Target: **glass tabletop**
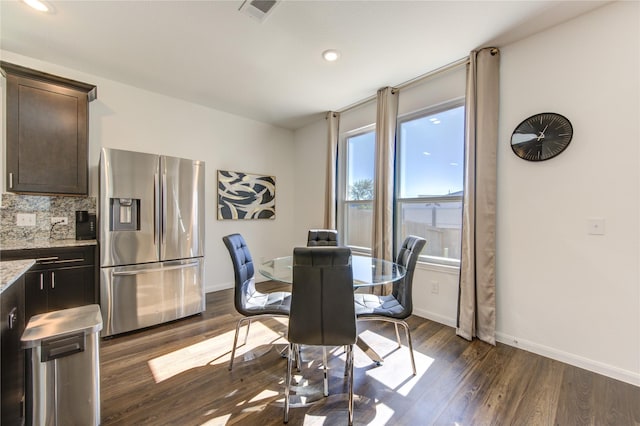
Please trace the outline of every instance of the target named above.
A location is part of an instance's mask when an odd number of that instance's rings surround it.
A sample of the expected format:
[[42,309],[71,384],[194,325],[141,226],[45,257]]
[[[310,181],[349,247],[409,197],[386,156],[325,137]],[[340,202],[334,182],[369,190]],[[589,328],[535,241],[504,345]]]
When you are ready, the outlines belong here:
[[[405,277],[406,269],[402,266],[393,262],[380,259],[357,255],[352,255],[352,264],[354,283],[354,287],[370,286],[391,283]],[[264,262],[258,266],[259,273],[272,280],[291,284],[293,276],[292,263],[293,256],[286,256],[273,259]]]

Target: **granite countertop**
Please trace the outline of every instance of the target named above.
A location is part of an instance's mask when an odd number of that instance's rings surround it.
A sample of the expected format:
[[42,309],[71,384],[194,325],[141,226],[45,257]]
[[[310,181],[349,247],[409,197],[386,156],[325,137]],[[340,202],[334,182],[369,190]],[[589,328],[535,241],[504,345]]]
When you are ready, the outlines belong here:
[[13,240],[0,242],[0,250],[10,250],[33,249],[59,248],[70,247],[75,247],[93,245],[97,245],[97,240],[81,240],[71,239],[57,240],[45,239],[43,240]]
[[12,284],[32,266],[36,263],[34,259],[28,259],[26,260],[4,261],[0,262],[0,294]]

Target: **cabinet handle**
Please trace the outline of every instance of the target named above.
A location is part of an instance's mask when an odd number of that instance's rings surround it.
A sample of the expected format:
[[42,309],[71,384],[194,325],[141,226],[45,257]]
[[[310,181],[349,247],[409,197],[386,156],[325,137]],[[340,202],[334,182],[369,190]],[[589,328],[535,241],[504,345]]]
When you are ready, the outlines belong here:
[[13,187],[13,173],[9,173],[9,188],[12,189]]
[[17,307],[14,307],[10,312],[8,316],[8,327],[9,329],[13,329],[16,323],[17,319]]
[[83,262],[86,260],[83,258],[76,258],[74,259],[70,259],[58,260],[51,262],[56,264],[67,263]]
[[43,274],[42,272],[40,275],[40,289],[41,291],[44,290],[43,281],[44,281]]
[[59,259],[57,256],[53,256],[55,257],[36,258],[36,263],[41,263],[55,261]]
[[52,284],[52,289],[55,289],[55,272],[51,272]]

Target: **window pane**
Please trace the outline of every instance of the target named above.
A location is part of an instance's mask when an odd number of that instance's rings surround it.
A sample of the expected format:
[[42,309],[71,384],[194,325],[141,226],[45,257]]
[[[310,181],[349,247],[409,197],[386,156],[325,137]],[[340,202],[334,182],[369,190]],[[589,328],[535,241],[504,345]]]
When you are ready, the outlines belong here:
[[433,109],[420,115],[415,115],[399,122],[397,162],[397,194],[398,200],[396,214],[396,241],[399,245],[409,234],[424,237],[428,242],[420,257],[429,262],[456,265],[460,260],[463,183],[464,171],[464,106],[460,101],[439,109]]
[[446,258],[460,260],[461,232],[462,202],[457,196],[456,200],[449,201],[440,199],[436,202],[423,201],[399,202],[399,208],[401,241],[409,235],[414,235],[423,237],[428,241],[421,255]]
[[399,170],[399,198],[438,196],[454,194],[461,194],[463,186],[464,138],[464,105],[400,123]]
[[372,228],[372,202],[361,202],[359,203],[349,203],[346,207],[346,234],[344,244],[353,247],[359,247],[369,249],[371,248]]
[[375,144],[375,133],[374,131],[347,138],[347,185],[346,200],[373,200],[373,195],[374,158]]

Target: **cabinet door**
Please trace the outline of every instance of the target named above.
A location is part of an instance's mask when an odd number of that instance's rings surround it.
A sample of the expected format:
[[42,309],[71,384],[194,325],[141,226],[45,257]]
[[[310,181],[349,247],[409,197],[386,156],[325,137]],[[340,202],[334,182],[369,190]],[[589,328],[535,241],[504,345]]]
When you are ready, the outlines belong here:
[[94,268],[90,266],[85,267],[63,268],[50,271],[50,286],[48,292],[48,311],[52,311],[85,305],[93,303],[94,275]]
[[30,318],[35,315],[47,312],[48,308],[47,296],[49,283],[49,277],[50,273],[46,270],[30,272],[25,273],[25,301],[26,319],[27,323]]
[[1,412],[0,424],[5,425],[22,425],[22,404],[24,393],[24,356],[21,348],[20,339],[25,327],[24,306],[24,276],[3,292],[0,298],[0,329],[1,343],[0,370],[1,378],[0,382]]
[[7,154],[8,190],[18,192],[52,193],[61,194],[88,194],[87,170],[88,164],[88,103],[87,94],[81,91],[38,80],[7,74],[7,111],[6,116],[7,136],[6,143]]

